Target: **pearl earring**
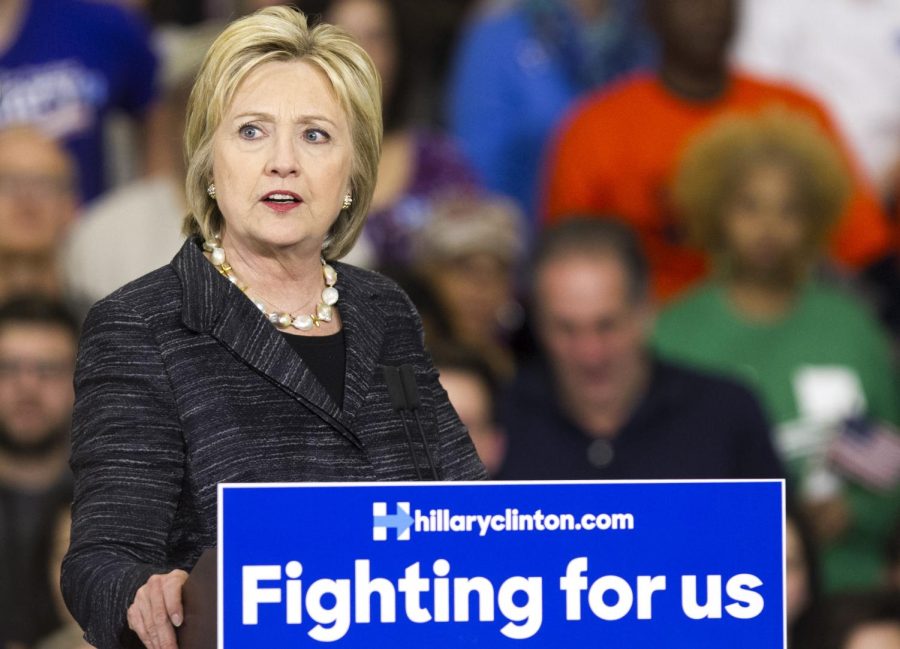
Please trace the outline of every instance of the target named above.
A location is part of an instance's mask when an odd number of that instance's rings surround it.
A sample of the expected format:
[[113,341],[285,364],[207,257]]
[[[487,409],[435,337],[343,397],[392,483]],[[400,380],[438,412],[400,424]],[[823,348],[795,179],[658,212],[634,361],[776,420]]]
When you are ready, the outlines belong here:
[[214,183],[212,183],[207,187],[207,192],[209,196],[212,200],[216,200],[216,188]]
[[342,209],[346,210],[350,208],[351,207],[353,203],[353,199],[350,193],[347,193],[344,198],[342,205]]

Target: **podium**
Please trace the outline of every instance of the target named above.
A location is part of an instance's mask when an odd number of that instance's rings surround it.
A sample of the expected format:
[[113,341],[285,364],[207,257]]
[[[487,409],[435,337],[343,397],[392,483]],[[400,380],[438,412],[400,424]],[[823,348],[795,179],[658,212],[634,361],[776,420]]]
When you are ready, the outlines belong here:
[[182,600],[184,615],[184,622],[176,632],[179,649],[216,649],[217,643],[217,547],[212,547],[203,552],[182,589]]

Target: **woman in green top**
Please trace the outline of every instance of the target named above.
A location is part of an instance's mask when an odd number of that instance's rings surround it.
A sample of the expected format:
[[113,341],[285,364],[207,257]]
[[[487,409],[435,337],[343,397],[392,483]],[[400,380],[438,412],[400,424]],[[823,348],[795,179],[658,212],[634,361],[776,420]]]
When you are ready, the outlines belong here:
[[826,238],[848,198],[848,175],[838,152],[812,122],[801,115],[776,110],[756,116],[729,117],[697,135],[685,153],[672,192],[694,242],[708,250],[715,263],[716,275],[665,310],[660,316],[655,337],[658,350],[665,356],[739,376],[756,389],[777,429],[773,433],[798,495],[808,506],[824,548],[826,585],[831,588],[872,585],[879,577],[882,543],[900,507],[899,486],[873,485],[864,476],[852,475],[829,460],[829,451],[846,422],[864,419],[881,430],[898,419],[898,395],[888,339],[864,308],[849,296],[812,278],[812,271],[820,258]]

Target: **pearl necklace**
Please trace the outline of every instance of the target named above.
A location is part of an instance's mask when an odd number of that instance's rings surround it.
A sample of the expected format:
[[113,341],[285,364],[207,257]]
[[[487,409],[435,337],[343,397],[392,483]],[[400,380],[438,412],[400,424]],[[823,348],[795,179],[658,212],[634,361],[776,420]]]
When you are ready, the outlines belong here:
[[[308,314],[294,315],[288,312],[268,311],[262,300],[253,300],[258,309],[265,315],[271,323],[281,329],[292,327],[301,331],[308,331],[324,322],[331,322],[333,315],[333,306],[338,302],[339,294],[334,285],[337,281],[337,272],[321,257],[323,276],[326,285],[321,294],[321,300],[317,305],[315,314]],[[204,241],[203,247],[209,253],[213,265],[220,273],[247,295],[249,287],[241,284],[230,265],[225,261],[225,251],[219,243],[218,239]]]

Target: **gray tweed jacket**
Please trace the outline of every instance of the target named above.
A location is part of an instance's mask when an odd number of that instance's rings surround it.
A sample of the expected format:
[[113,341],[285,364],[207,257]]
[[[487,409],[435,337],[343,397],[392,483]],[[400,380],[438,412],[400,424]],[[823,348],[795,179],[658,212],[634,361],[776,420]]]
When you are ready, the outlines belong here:
[[[346,350],[345,397],[340,409],[286,341],[246,297],[205,261],[197,240],[188,240],[170,264],[135,281],[94,305],[86,319],[77,362],[71,462],[76,481],[71,546],[63,564],[62,585],[67,604],[92,644],[103,649],[130,645],[137,640],[127,629],[124,616],[137,588],[153,574],[193,566],[203,549],[216,543],[216,486],[219,482],[415,480],[413,464],[399,416],[393,411],[381,365],[412,364],[419,388],[420,414],[441,480],[483,479],[484,471],[465,430],[448,401],[424,347],[421,322],[406,294],[381,275],[336,263]],[[426,466],[425,452],[419,443],[419,465]]]

